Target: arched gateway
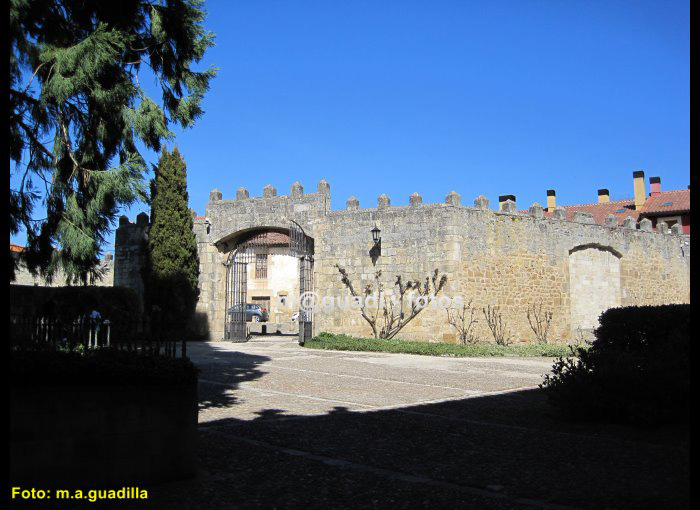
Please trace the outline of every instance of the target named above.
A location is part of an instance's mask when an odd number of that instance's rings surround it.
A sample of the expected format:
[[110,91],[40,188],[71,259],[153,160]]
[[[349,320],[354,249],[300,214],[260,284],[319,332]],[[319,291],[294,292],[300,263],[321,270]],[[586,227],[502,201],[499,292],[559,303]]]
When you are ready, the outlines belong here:
[[290,219],[289,229],[271,228],[261,228],[246,232],[237,237],[226,260],[225,324],[224,339],[236,342],[246,342],[251,336],[250,322],[266,322],[260,330],[270,332],[288,330],[292,322],[298,325],[299,341],[301,345],[312,336],[312,310],[302,306],[304,294],[313,291],[313,239],[307,235],[299,224]]

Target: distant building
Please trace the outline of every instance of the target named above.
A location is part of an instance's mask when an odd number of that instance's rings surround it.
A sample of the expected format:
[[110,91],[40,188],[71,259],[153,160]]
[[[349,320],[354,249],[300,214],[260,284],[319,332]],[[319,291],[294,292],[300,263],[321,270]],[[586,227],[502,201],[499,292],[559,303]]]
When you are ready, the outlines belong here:
[[[69,285],[65,276],[61,269],[50,284],[39,275],[32,275],[27,268],[25,263],[21,259],[21,255],[26,248],[15,244],[10,244],[10,256],[19,260],[19,267],[15,274],[15,280],[10,283],[17,285],[27,285],[57,287]],[[100,268],[103,272],[103,277],[99,280],[90,283],[90,285],[101,286],[113,286],[114,274],[114,264],[112,254],[107,253],[100,263]]]
[[[629,199],[610,201],[609,189],[598,189],[598,203],[566,206],[562,206],[566,214],[566,219],[571,220],[576,212],[581,212],[591,214],[597,224],[605,224],[609,215],[613,215],[617,220],[617,225],[622,225],[626,217],[632,217],[636,223],[647,217],[652,223],[652,227],[655,231],[657,223],[663,221],[670,228],[676,224],[681,224],[684,235],[690,235],[690,189],[669,191],[661,191],[661,177],[653,177],[649,178],[650,186],[650,194],[645,193],[644,171],[633,172],[634,186],[634,198]],[[555,190],[547,190],[547,208],[545,208],[545,217],[553,217],[553,211],[556,206],[556,195]]]

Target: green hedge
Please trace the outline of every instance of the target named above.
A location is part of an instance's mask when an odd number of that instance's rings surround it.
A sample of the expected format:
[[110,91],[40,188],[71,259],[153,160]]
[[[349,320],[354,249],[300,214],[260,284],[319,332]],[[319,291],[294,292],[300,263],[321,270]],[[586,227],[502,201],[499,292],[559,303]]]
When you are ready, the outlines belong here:
[[198,370],[189,359],[173,358],[157,355],[149,355],[109,348],[94,349],[82,352],[47,349],[20,350],[10,351],[11,387],[68,386],[145,386],[168,385],[196,385]]
[[356,338],[345,335],[327,333],[323,332],[305,343],[305,347],[320,349],[352,351],[387,352],[439,356],[465,357],[472,356],[535,356],[552,357],[565,355],[570,351],[566,345],[544,344],[511,345],[505,346],[485,343],[462,345],[458,344],[436,343],[366,338]]
[[690,305],[664,305],[617,308],[608,310],[600,316],[600,325],[595,332],[595,340],[589,349],[574,351],[575,358],[559,358],[541,386],[547,393],[551,403],[571,416],[650,425],[677,420],[687,415],[689,407],[690,381]]

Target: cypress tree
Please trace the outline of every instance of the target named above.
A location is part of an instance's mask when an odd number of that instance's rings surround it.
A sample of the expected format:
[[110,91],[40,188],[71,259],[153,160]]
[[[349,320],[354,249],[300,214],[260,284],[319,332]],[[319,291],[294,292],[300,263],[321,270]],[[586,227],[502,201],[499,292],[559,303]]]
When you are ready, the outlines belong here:
[[[193,70],[213,42],[213,34],[204,30],[203,0],[132,0],[119,2],[72,0],[10,0],[9,50],[10,86],[9,148],[11,171],[17,177],[9,195],[11,232],[27,231],[26,263],[29,269],[50,278],[61,266],[74,281],[84,281],[99,274],[95,269],[105,240],[120,209],[137,201],[146,201],[146,165],[136,146],[140,140],[146,148],[159,152],[163,140],[173,139],[170,124],[188,127],[203,113],[200,104],[217,69]],[[153,101],[139,83],[154,77],[162,99]]]
[[160,159],[155,171],[155,177],[151,183],[151,224],[148,236],[148,263],[146,271],[146,304],[152,315],[165,328],[176,328],[182,331],[187,321],[194,312],[198,294],[199,261],[191,211],[188,207],[188,198],[186,178],[186,164],[176,147],[171,154],[164,147]]

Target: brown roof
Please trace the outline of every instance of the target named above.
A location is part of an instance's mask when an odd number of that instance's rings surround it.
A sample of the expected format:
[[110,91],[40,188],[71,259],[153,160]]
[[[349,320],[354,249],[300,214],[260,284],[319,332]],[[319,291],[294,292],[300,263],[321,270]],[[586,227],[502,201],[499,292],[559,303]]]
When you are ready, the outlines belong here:
[[21,253],[25,251],[25,248],[21,246],[13,244],[10,244],[10,252],[13,253]]
[[[643,207],[639,210],[634,209],[634,199],[613,201],[602,203],[564,206],[567,220],[572,220],[575,212],[592,213],[595,223],[603,225],[608,215],[612,214],[618,219],[618,224],[622,224],[627,217],[631,216],[636,221],[646,216],[656,216],[667,213],[690,212],[690,190],[684,190],[680,191],[665,191],[653,196],[648,196]],[[553,211],[545,211],[545,217],[552,217]]]
[[690,212],[690,190],[681,190],[679,191],[666,191],[653,196],[647,197],[646,201],[640,212],[642,216],[652,216],[669,213]]
[[285,233],[271,232],[255,233],[243,241],[243,245],[247,243],[251,244],[273,246],[285,246],[290,244],[289,236]]
[[[596,224],[603,224],[608,215],[612,214],[617,218],[618,224],[622,224],[627,217],[631,216],[636,222],[641,212],[634,209],[634,200],[620,200],[618,201],[611,201],[607,203],[591,204],[568,206],[564,206],[567,220],[572,220],[576,212],[582,212],[592,214]],[[552,217],[553,211],[546,211],[544,217]]]

